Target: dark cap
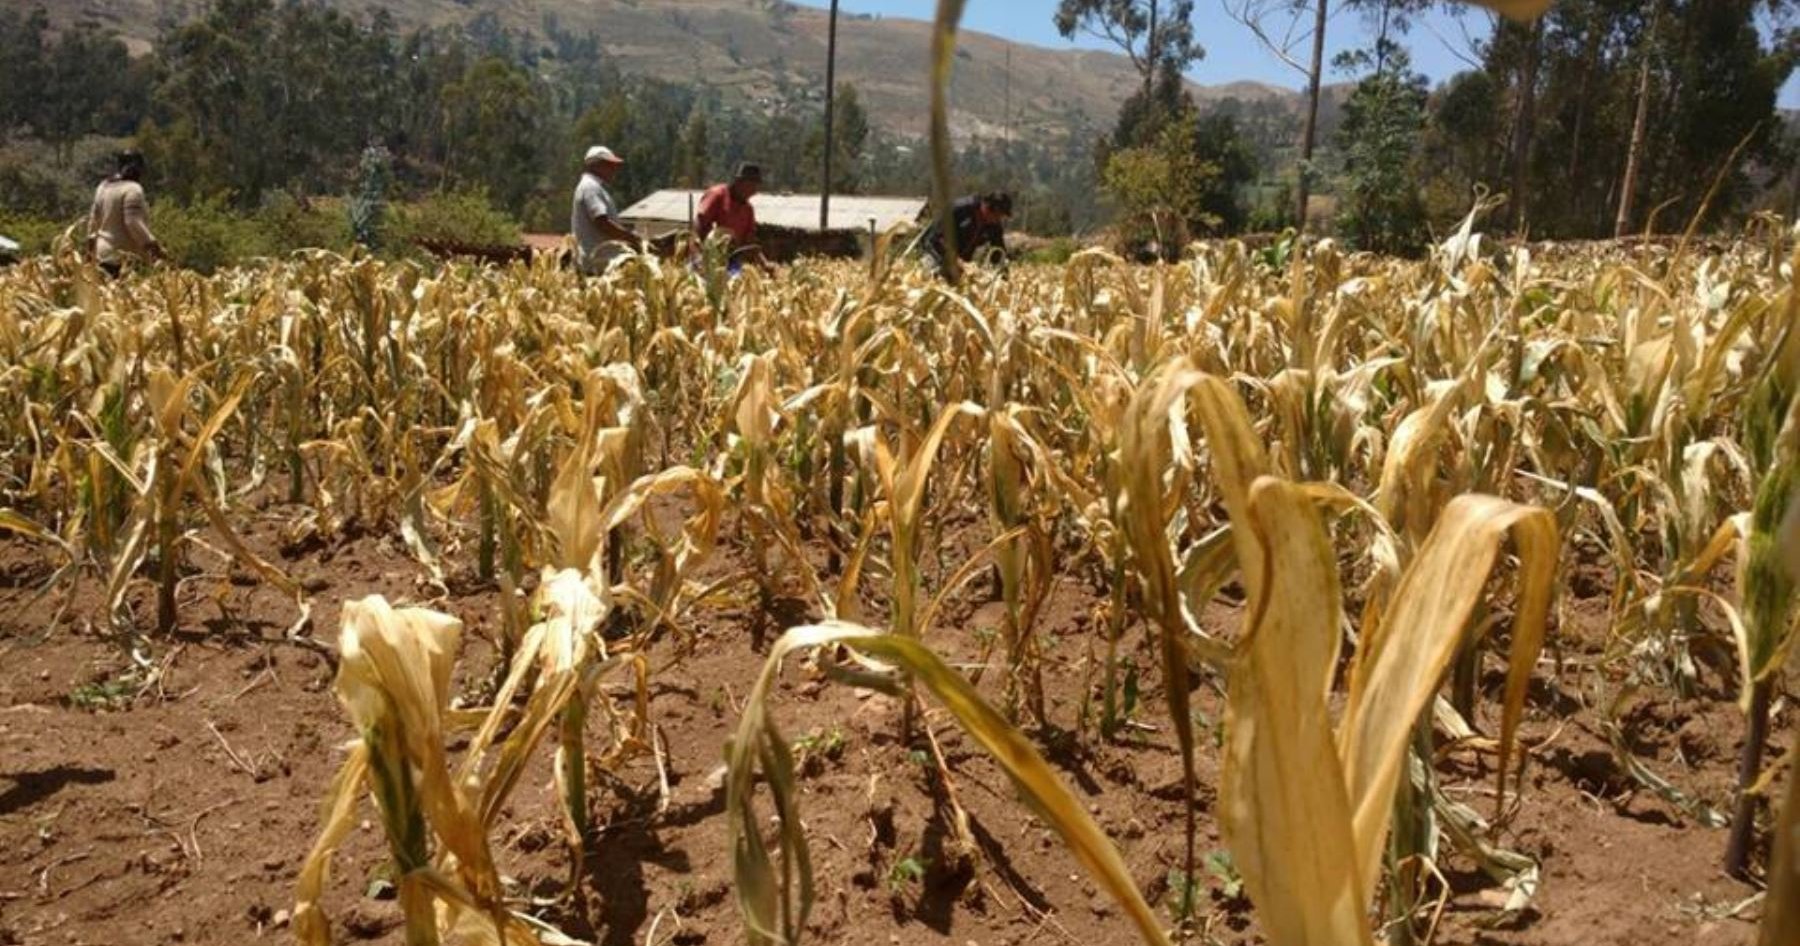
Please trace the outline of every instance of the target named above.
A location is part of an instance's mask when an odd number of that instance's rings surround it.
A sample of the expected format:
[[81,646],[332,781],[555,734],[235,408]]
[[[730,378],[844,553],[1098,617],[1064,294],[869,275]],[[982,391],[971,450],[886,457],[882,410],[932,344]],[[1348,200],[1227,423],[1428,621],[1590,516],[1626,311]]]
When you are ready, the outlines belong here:
[[1010,216],[1013,209],[1013,199],[1009,193],[1002,191],[995,191],[981,195],[980,202],[990,211],[1001,215]]
[[737,168],[733,180],[761,182],[763,174],[760,165],[750,162],[743,162]]

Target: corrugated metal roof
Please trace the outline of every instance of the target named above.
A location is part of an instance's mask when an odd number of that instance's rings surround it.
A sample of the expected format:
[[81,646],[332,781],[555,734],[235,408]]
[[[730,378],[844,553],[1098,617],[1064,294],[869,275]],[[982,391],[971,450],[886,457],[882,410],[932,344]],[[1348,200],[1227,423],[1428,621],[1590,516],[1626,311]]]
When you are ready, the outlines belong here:
[[[928,202],[923,198],[832,195],[828,230],[867,230],[872,222],[876,231],[884,231],[899,223],[917,223]],[[759,224],[802,230],[818,230],[820,194],[779,194],[761,193],[752,200]],[[623,220],[686,224],[690,217],[690,207],[697,210],[703,191],[674,189],[655,192],[619,214]]]

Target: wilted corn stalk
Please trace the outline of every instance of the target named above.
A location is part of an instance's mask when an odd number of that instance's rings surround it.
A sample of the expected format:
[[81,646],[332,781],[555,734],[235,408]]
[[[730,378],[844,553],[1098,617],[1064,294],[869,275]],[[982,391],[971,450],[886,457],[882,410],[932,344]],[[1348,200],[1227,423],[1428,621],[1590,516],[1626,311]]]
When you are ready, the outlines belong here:
[[731,399],[731,424],[743,451],[744,470],[737,482],[741,497],[742,508],[751,529],[757,572],[754,576],[766,602],[779,594],[779,576],[769,565],[768,553],[771,545],[780,545],[789,566],[802,581],[809,595],[818,595],[816,577],[800,552],[800,540],[794,529],[793,496],[771,472],[779,468],[775,458],[775,429],[781,418],[774,382],[774,353],[744,356],[740,363],[738,385]]
[[[528,711],[543,697],[541,726],[547,726],[551,714],[560,714],[561,723],[556,772],[564,803],[565,824],[572,856],[571,872],[578,872],[589,826],[587,812],[585,731],[589,705],[597,695],[599,677],[608,665],[600,630],[613,607],[612,575],[623,572],[616,550],[608,552],[616,530],[662,479],[648,476],[628,486],[614,486],[633,463],[635,398],[626,397],[620,426],[607,426],[604,393],[610,382],[629,395],[635,390],[629,369],[592,372],[588,378],[588,402],[576,444],[560,464],[550,488],[544,525],[552,540],[552,550],[536,600],[545,619],[531,629],[513,663],[513,671],[496,700],[495,715],[484,730],[490,739],[497,715],[507,707],[525,668],[541,654],[542,666]],[[640,712],[628,738],[633,748],[645,749],[641,739],[646,703],[640,667]],[[596,458],[609,475],[594,476]]]
[[1002,541],[995,553],[1005,611],[1003,626],[1007,663],[1005,708],[1010,718],[1014,714],[1022,687],[1025,706],[1032,719],[1043,725],[1047,720],[1041,671],[1033,633],[1036,615],[1049,590],[1052,568],[1049,537],[1039,526],[1031,511],[1032,491],[1042,486],[1031,479],[1026,457],[1039,464],[1049,460],[1022,425],[1020,405],[1010,404],[1004,409],[989,412],[988,463],[989,515],[998,534],[1024,529],[1023,535]]
[[[112,564],[107,593],[108,612],[120,621],[126,587],[153,541],[157,555],[157,632],[172,632],[176,622],[176,584],[186,528],[184,517],[190,496],[236,559],[294,598],[302,611],[296,629],[307,619],[299,587],[282,572],[250,551],[237,535],[200,472],[214,439],[232,416],[248,385],[240,384],[190,437],[184,428],[189,398],[199,379],[193,372],[179,379],[160,368],[149,379],[146,396],[156,432],[150,442],[140,444],[137,470],[114,466],[139,496],[126,529],[126,537]],[[107,450],[100,453],[110,462],[118,462]],[[153,529],[154,539],[145,538]]]
[[366,787],[375,800],[398,874],[396,881],[408,946],[432,946],[445,940],[511,946],[537,942],[529,927],[505,909],[483,819],[467,787],[451,777],[445,750],[451,678],[462,625],[450,616],[422,609],[393,609],[380,595],[345,604],[337,694],[361,735],[327,800],[325,827],[301,871],[294,920],[296,936],[306,946],[330,944],[330,926],[319,905],[330,857],[354,824],[354,798]]
[[[775,723],[768,703],[784,658],[794,650],[841,645],[896,669],[927,688],[975,741],[988,751],[1039,815],[1056,831],[1095,880],[1125,908],[1146,943],[1167,944],[1167,939],[1115,849],[1026,738],[988,705],[968,682],[916,639],[874,631],[854,624],[835,622],[791,629],[774,644],[748,698],[736,732],[726,748],[728,830],[734,865],[735,889],[749,940],[755,946],[798,946],[814,900],[813,874],[799,804],[799,793],[790,744]],[[768,789],[778,820],[775,848],[781,857],[777,868],[754,803],[758,775]],[[827,663],[826,672],[857,684],[901,694],[900,679]]]
[[[609,667],[599,630],[612,606],[603,585],[597,591],[586,575],[575,569],[547,570],[534,601],[540,619],[527,632],[513,658],[508,675],[494,698],[494,706],[472,741],[457,779],[471,796],[478,798],[483,825],[492,825],[503,802],[521,776],[528,757],[553,724],[560,725],[555,764],[556,781],[562,797],[566,840],[570,850],[572,875],[579,872],[589,826],[587,814],[585,728],[587,704],[595,697],[599,675]],[[531,691],[520,717],[512,720],[509,711],[529,674],[536,673]],[[514,725],[491,765],[484,758],[505,723]]]
[[1542,644],[1554,573],[1557,539],[1550,513],[1473,495],[1453,500],[1416,554],[1378,625],[1363,628],[1347,707],[1334,733],[1326,701],[1341,644],[1341,598],[1333,555],[1311,493],[1302,487],[1267,478],[1257,481],[1236,530],[1253,531],[1266,553],[1266,569],[1249,578],[1251,625],[1230,679],[1222,805],[1226,839],[1275,946],[1372,943],[1365,912],[1376,887],[1397,788],[1403,776],[1415,724],[1439,687],[1507,534],[1516,541],[1523,568],[1500,736],[1500,792],[1503,800],[1507,765],[1532,668]]
[[[1783,946],[1800,941],[1800,773],[1789,772],[1786,797],[1777,820],[1764,914],[1758,946]],[[1793,757],[1800,760],[1800,731],[1797,731]]]
[[929,476],[953,424],[960,416],[980,417],[983,412],[979,406],[967,401],[946,406],[917,445],[906,445],[883,475],[891,535],[892,606],[894,631],[905,636],[918,636],[922,629],[919,621],[922,586],[918,562]]
[[[616,496],[599,515],[602,528],[609,532],[638,515],[642,519],[644,533],[657,548],[657,559],[647,591],[624,583],[615,589],[646,607],[654,619],[646,621],[637,639],[646,643],[654,631],[666,627],[676,630],[687,611],[742,580],[742,574],[734,574],[695,591],[686,587],[686,576],[712,554],[725,510],[724,487],[706,472],[679,466],[644,476]],[[672,540],[660,530],[649,501],[654,497],[688,492],[695,511],[684,522],[680,538]]]
[[829,351],[831,373],[783,403],[782,413],[796,416],[810,410],[817,420],[819,438],[827,452],[826,516],[829,536],[828,562],[830,571],[837,572],[841,566],[839,549],[847,543],[841,524],[845,510],[844,488],[848,472],[846,439],[855,422],[862,387],[860,379],[868,363],[879,355],[895,333],[893,326],[875,327],[875,311],[867,306],[851,306],[845,301],[840,302],[820,325],[820,341]]
[[[1190,396],[1206,437],[1223,504],[1236,523],[1242,517],[1251,481],[1268,469],[1268,462],[1240,399],[1226,384],[1180,359],[1166,363],[1132,398],[1121,427],[1122,489],[1114,504],[1143,588],[1145,611],[1159,631],[1165,696],[1181,756],[1185,826],[1183,898],[1190,894],[1196,864],[1195,747],[1193,716],[1190,705],[1190,659],[1196,652],[1218,663],[1223,651],[1199,627],[1182,589],[1181,575],[1194,572],[1184,564],[1208,554],[1203,542],[1179,553],[1185,567],[1178,568],[1171,517],[1187,479],[1183,461],[1170,474],[1170,455],[1177,449],[1187,452],[1186,409]],[[1239,526],[1232,535],[1248,587],[1256,587],[1262,577],[1263,557],[1251,534]],[[1172,479],[1176,488],[1168,495],[1166,481]]]
[[1783,658],[1795,636],[1794,589],[1800,582],[1800,396],[1800,326],[1800,289],[1790,287],[1781,341],[1775,358],[1753,397],[1746,422],[1753,456],[1762,475],[1753,509],[1745,559],[1740,564],[1740,581],[1747,639],[1743,643],[1744,686],[1740,704],[1748,716],[1738,775],[1738,796],[1726,853],[1726,870],[1735,875],[1747,874],[1757,805],[1751,790],[1758,780],[1767,736],[1770,708]]
[[[575,872],[580,870],[586,819],[584,738],[580,724],[602,676],[616,667],[637,665],[632,657],[607,658],[597,632],[609,605],[581,572],[570,569],[546,574],[536,600],[541,619],[528,630],[492,709],[482,715],[449,712],[450,685],[462,624],[448,615],[417,608],[391,608],[380,595],[345,604],[337,693],[361,736],[327,797],[321,834],[300,873],[294,922],[297,938],[308,946],[330,943],[330,925],[319,903],[333,854],[354,825],[358,797],[366,787],[375,802],[399,876],[396,880],[410,944],[460,943],[472,946],[522,946],[570,941],[507,909],[487,836],[544,736],[562,721],[556,767]],[[459,767],[451,773],[445,740],[473,715],[481,720]],[[517,696],[530,689],[517,710]]]
[[[890,537],[891,617],[894,633],[909,637],[920,637],[923,631],[922,586],[918,564],[919,542],[929,476],[952,425],[961,415],[980,416],[983,409],[969,401],[944,407],[924,437],[915,443],[903,436],[901,452],[898,459],[873,427],[858,431],[864,475],[872,473],[884,502],[868,510],[858,547],[839,584],[834,614],[848,616],[856,613],[855,599],[862,565],[872,546],[881,520],[885,518]],[[914,730],[914,699],[909,695],[904,699],[901,726],[902,741],[910,741]]]
[[[437,489],[425,489],[421,481],[423,504],[442,518],[451,521],[473,509],[477,518],[477,575],[485,580],[498,577],[500,586],[501,630],[497,644],[504,658],[509,656],[526,629],[517,590],[532,557],[548,559],[543,548],[547,527],[528,486],[519,474],[521,454],[529,455],[533,447],[544,438],[547,412],[537,412],[503,441],[495,420],[468,421],[446,449],[446,455],[463,454],[465,466],[460,476],[450,484]],[[420,545],[413,542],[415,554],[428,568],[437,569],[434,555],[419,555]]]
[[[1066,473],[1056,461],[1044,463],[1043,472],[1056,481],[1056,488],[1072,511],[1081,535],[1097,554],[1106,596],[1101,612],[1105,652],[1102,667],[1100,732],[1107,738],[1113,738],[1125,721],[1119,677],[1118,648],[1127,623],[1130,552],[1121,506],[1127,466],[1117,446],[1132,391],[1121,367],[1116,366],[1095,377],[1092,385],[1073,383],[1070,388],[1085,428],[1078,444],[1085,449],[1085,457],[1067,457],[1064,462],[1075,461],[1075,469]],[[1046,332],[1044,338],[1075,338]],[[1063,370],[1054,360],[1046,363]],[[1083,722],[1088,717],[1083,703]]]

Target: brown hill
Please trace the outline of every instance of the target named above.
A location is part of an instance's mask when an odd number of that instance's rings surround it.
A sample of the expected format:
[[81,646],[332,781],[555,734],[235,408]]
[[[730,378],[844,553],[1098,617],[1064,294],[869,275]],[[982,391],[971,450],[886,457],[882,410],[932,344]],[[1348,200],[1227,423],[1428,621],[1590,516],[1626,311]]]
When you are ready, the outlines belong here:
[[[818,96],[823,81],[827,17],[822,10],[771,0],[328,0],[338,7],[360,13],[386,8],[403,29],[421,26],[461,26],[488,12],[506,29],[543,37],[549,23],[570,34],[594,31],[626,72],[735,90],[751,101],[771,102]],[[960,137],[999,135],[1009,124],[1016,135],[1091,134],[1108,126],[1138,78],[1125,57],[1104,52],[1031,46],[984,33],[963,34],[953,85],[953,131]],[[875,123],[897,133],[923,135],[927,122],[926,66],[930,31],[928,23],[913,19],[841,15],[839,26],[839,77],[856,85]],[[205,6],[197,0],[0,0],[0,6],[27,7],[46,5],[59,26],[89,17],[117,31],[139,51],[150,49],[162,25],[193,15]],[[1300,98],[1288,90],[1253,82],[1236,82],[1214,87],[1191,86],[1202,103],[1232,97],[1297,110]]]

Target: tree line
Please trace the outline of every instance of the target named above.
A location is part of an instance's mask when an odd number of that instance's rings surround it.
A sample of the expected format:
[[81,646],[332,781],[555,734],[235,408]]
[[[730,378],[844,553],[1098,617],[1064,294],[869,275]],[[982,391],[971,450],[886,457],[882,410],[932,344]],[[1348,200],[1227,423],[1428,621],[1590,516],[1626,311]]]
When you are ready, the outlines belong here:
[[[1066,139],[968,141],[957,164],[967,186],[1019,191],[1020,228],[1049,236],[1112,227],[1119,242],[1176,250],[1192,237],[1307,225],[1375,250],[1413,252],[1485,193],[1506,195],[1499,223],[1535,237],[1576,238],[1681,228],[1704,208],[1714,224],[1759,208],[1794,209],[1794,138],[1775,100],[1800,51],[1790,20],[1800,0],[1561,0],[1535,24],[1473,20],[1463,70],[1435,88],[1412,67],[1407,46],[1432,0],[1222,0],[1226,9],[1308,89],[1299,112],[1239,101],[1197,106],[1182,77],[1205,53],[1192,28],[1193,0],[1061,0],[1054,22],[1065,35],[1101,35],[1130,57],[1141,79],[1108,131],[1071,114]],[[312,0],[212,0],[194,19],[165,23],[151,53],[133,57],[120,40],[92,22],[54,31],[44,10],[0,14],[0,211],[68,216],[103,168],[101,141],[132,140],[151,158],[158,194],[250,212],[273,201],[362,192],[372,145],[392,156],[382,175],[398,195],[455,193],[484,201],[532,229],[562,230],[577,156],[592,141],[624,147],[628,163],[616,189],[626,202],[663,186],[703,186],[746,159],[776,171],[775,190],[816,190],[824,140],[817,89],[792,88],[754,105],[708,88],[622,73],[594,35],[566,32],[550,17],[536,34],[508,30],[489,12],[459,26],[401,30],[386,11],[358,18]],[[923,146],[875,126],[849,84],[838,89],[833,165],[841,192],[924,193],[930,178]],[[1325,36],[1347,16],[1365,21],[1366,45],[1326,61]]]
[[[1432,232],[1460,217],[1484,192],[1507,198],[1499,221],[1514,232],[1547,238],[1587,238],[1680,230],[1692,220],[1715,224],[1754,210],[1800,211],[1796,137],[1776,101],[1800,54],[1794,0],[1557,0],[1548,15],[1532,23],[1476,22],[1459,54],[1469,67],[1435,89],[1412,68],[1406,43],[1419,18],[1437,7],[1478,21],[1488,16],[1442,0],[1222,0],[1226,10],[1308,86],[1302,127],[1281,192],[1295,201],[1275,217],[1290,225],[1320,214],[1318,194],[1327,196],[1329,224],[1356,246],[1414,252]],[[1102,160],[1104,178],[1136,220],[1175,217],[1196,232],[1215,232],[1232,218],[1217,211],[1219,186],[1242,188],[1239,154],[1220,144],[1230,136],[1196,123],[1194,106],[1173,78],[1203,55],[1188,24],[1192,0],[1062,0],[1055,21],[1065,35],[1085,32],[1107,38],[1129,53],[1144,79]],[[1326,35],[1339,11],[1365,20],[1368,45],[1325,61]],[[1319,120],[1331,73],[1351,84],[1326,150]]]

